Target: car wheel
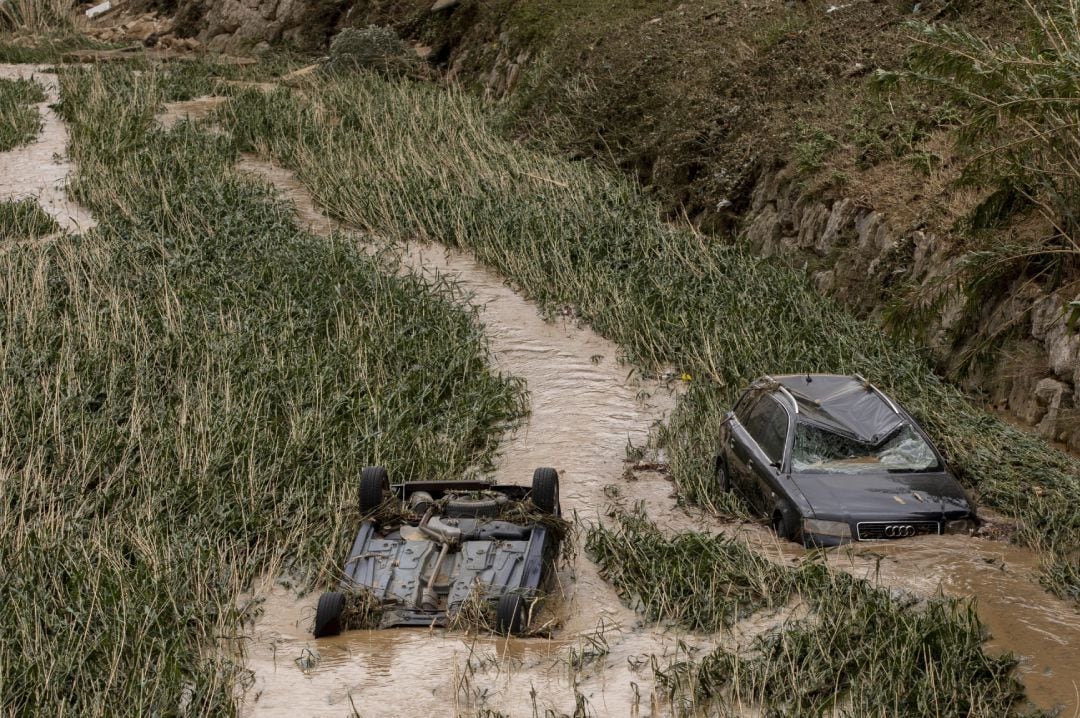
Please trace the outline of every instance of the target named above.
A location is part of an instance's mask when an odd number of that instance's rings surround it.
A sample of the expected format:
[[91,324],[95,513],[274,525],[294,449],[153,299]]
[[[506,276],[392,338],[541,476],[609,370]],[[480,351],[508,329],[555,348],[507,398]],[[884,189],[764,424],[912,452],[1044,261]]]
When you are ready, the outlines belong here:
[[534,505],[542,512],[555,515],[560,515],[559,481],[557,472],[554,468],[546,467],[536,468],[533,475],[531,499]]
[[345,595],[340,592],[327,592],[321,596],[317,605],[313,634],[315,638],[338,635],[341,631],[341,621],[345,604]]
[[388,476],[385,467],[365,467],[362,471],[360,484],[359,501],[359,508],[361,516],[367,516],[374,513],[383,503],[384,493],[389,490]]
[[720,491],[726,493],[732,490],[731,480],[724,457],[716,457],[715,474]]
[[788,526],[788,523],[783,516],[782,512],[778,510],[774,512],[772,519],[772,527],[778,538],[782,540],[791,540],[792,536]]
[[506,593],[499,598],[496,615],[496,632],[502,635],[518,635],[524,630],[526,621],[525,610],[525,599],[520,593]]

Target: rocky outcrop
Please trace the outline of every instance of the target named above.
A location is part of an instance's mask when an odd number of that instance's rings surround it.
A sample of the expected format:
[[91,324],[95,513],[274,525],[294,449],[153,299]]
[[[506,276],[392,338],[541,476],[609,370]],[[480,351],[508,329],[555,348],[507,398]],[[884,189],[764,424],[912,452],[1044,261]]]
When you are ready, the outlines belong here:
[[206,4],[206,11],[201,20],[202,27],[198,29],[197,38],[210,49],[216,51],[229,51],[246,50],[264,43],[284,42],[303,48],[325,47],[329,34],[340,14],[337,3],[306,0],[221,0]]
[[113,4],[130,13],[153,11],[172,18],[168,33],[178,38],[194,40],[213,52],[245,52],[275,44],[287,45],[303,50],[321,50],[327,47],[331,35],[341,24],[344,15],[351,10],[353,3],[333,0],[129,0],[117,0]]
[[[1058,441],[1077,451],[1080,447],[1080,333],[1069,326],[1070,304],[1080,298],[1042,290],[1035,283],[1019,281],[985,306],[967,307],[964,294],[943,292],[949,279],[956,274],[961,258],[945,239],[922,229],[900,230],[872,207],[851,198],[828,200],[805,195],[789,170],[767,172],[755,186],[742,237],[755,252],[804,267],[820,290],[864,315],[901,322],[905,319],[924,323],[919,328],[941,369],[993,408],[1007,413],[1051,441]],[[898,284],[918,288],[917,296],[943,298],[925,317],[913,318],[914,313],[896,305]],[[987,360],[970,367],[964,359],[989,342],[998,347]]]

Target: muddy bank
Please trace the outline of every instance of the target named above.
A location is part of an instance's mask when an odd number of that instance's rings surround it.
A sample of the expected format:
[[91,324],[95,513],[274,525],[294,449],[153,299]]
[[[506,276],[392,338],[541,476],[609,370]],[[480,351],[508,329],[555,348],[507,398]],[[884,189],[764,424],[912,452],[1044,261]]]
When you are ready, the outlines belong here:
[[44,72],[44,67],[32,65],[0,65],[0,79],[34,79],[45,89],[46,100],[36,106],[43,121],[43,128],[36,140],[25,146],[0,154],[0,200],[34,198],[48,214],[52,216],[65,231],[78,232],[92,228],[96,224],[88,210],[71,201],[66,192],[66,181],[73,167],[66,155],[68,137],[66,126],[50,106],[59,101],[59,88],[56,75]]

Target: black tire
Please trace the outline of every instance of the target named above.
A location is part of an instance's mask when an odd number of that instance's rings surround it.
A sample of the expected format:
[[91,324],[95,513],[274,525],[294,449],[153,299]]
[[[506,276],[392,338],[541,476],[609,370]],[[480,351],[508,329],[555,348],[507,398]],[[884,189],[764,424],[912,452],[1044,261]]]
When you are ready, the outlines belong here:
[[779,509],[773,512],[772,521],[772,527],[778,538],[785,541],[792,540],[791,532],[788,523]]
[[317,606],[313,634],[315,638],[339,635],[342,629],[341,622],[345,604],[345,595],[340,592],[326,592],[320,598]]
[[722,456],[718,456],[715,465],[715,473],[719,489],[722,493],[727,493],[732,490],[731,479],[725,460]]
[[547,467],[540,467],[535,470],[533,475],[531,496],[533,504],[542,512],[555,515],[561,515],[558,472],[553,468]]
[[488,496],[481,496],[475,497],[462,496],[451,498],[446,504],[446,516],[450,518],[471,518],[494,517],[500,513],[502,504],[495,498]]
[[382,467],[365,467],[362,471],[360,484],[359,501],[360,516],[367,516],[373,513],[382,505],[385,492],[389,490],[389,482],[386,470]]
[[525,599],[520,593],[506,593],[499,598],[496,615],[496,632],[501,635],[519,635],[524,630],[526,621],[525,611],[526,603]]

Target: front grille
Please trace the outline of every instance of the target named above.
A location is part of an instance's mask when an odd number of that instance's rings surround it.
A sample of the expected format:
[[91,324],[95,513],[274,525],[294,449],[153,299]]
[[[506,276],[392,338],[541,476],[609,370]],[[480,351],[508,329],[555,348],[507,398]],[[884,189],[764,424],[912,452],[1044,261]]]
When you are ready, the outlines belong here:
[[940,533],[940,524],[935,521],[898,521],[894,522],[862,522],[857,524],[858,540],[882,540],[924,535],[935,535]]

